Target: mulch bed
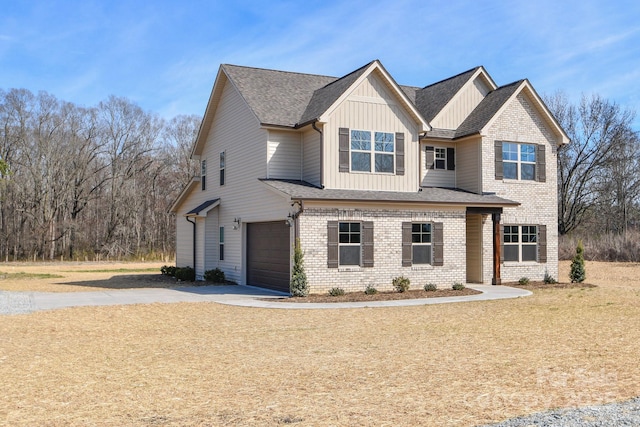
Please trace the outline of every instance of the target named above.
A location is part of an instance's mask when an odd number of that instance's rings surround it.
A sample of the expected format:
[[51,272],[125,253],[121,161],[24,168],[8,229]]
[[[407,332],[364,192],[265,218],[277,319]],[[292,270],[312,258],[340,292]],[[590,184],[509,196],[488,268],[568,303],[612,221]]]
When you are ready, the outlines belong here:
[[365,302],[376,301],[399,300],[410,299],[433,298],[444,297],[473,295],[482,293],[469,287],[462,290],[444,289],[439,289],[435,291],[411,290],[402,293],[396,292],[379,292],[372,295],[368,295],[363,292],[353,292],[340,296],[332,296],[325,294],[313,294],[306,297],[293,297],[278,299],[277,301],[285,302],[306,303],[324,303],[347,302]]
[[575,289],[594,288],[598,286],[586,283],[562,283],[548,284],[541,281],[532,281],[525,285],[521,285],[517,282],[503,283],[504,287],[505,286],[515,287],[530,290],[555,289]]

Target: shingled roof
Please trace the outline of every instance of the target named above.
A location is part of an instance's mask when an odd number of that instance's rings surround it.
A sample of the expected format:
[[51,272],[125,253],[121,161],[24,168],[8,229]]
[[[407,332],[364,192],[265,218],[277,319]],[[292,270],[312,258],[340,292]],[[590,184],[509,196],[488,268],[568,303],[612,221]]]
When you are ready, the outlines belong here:
[[446,105],[464,85],[476,72],[481,67],[476,67],[472,69],[449,78],[425,87],[416,91],[415,97],[414,101],[418,109],[424,116],[427,121],[432,121],[435,117]]
[[473,206],[484,207],[517,206],[521,203],[499,197],[494,194],[487,194],[481,195],[461,190],[431,187],[414,192],[372,191],[360,190],[322,189],[304,181],[290,180],[262,179],[262,182],[276,190],[291,197],[291,199],[302,200],[347,201],[416,203]]

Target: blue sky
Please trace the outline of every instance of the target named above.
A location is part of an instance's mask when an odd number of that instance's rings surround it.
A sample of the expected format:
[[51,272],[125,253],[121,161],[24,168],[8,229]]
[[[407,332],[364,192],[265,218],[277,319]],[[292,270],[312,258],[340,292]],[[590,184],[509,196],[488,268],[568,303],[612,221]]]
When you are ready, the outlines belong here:
[[[337,76],[344,75],[377,58],[400,84],[424,86],[483,64],[499,86],[526,77],[542,95],[562,90],[575,102],[582,93],[596,93],[640,113],[640,2],[634,0],[449,1],[445,2],[412,0],[298,1],[188,1],[0,0],[0,89],[26,88],[34,92],[45,89],[60,99],[91,107],[110,95],[125,96],[145,109],[167,118],[180,114],[203,114],[220,63],[225,63]],[[635,127],[640,130],[640,119],[636,119]]]

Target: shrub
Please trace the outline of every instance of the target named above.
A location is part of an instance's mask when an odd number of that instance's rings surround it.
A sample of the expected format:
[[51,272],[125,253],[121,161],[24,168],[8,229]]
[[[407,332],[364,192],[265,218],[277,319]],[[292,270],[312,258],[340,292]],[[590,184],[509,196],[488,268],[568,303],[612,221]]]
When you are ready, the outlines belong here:
[[432,283],[428,283],[424,285],[424,290],[428,292],[432,292],[437,290],[437,285]]
[[545,284],[556,284],[557,282],[557,280],[552,276],[547,273],[546,272],[543,280]]
[[333,287],[335,288],[331,288],[328,293],[331,296],[341,296],[345,294],[345,290],[339,287]]
[[455,282],[452,286],[452,289],[458,291],[465,289],[465,285],[459,282]]
[[396,291],[400,293],[406,292],[410,287],[410,279],[407,278],[403,276],[395,277],[392,281],[393,286]]
[[294,260],[290,285],[290,292],[293,297],[306,297],[309,293],[309,288],[304,267],[304,254],[301,248],[299,239],[296,239],[294,250]]
[[174,277],[175,276],[176,268],[175,266],[171,266],[163,265],[160,270],[162,275],[166,275],[172,277]]
[[220,268],[216,268],[214,269],[205,271],[204,276],[204,277],[207,282],[220,283],[225,283],[226,281],[225,274]]
[[195,270],[188,266],[186,267],[182,267],[176,268],[175,273],[175,278],[179,281],[188,281],[192,282],[195,281]]
[[374,295],[378,293],[377,289],[371,285],[368,285],[365,290],[364,293],[367,295]]
[[530,282],[529,278],[525,277],[523,277],[519,279],[518,283],[521,285],[528,285]]
[[572,261],[570,271],[570,275],[571,283],[581,283],[585,280],[586,276],[585,266],[584,259],[584,248],[583,244],[580,239],[576,248],[576,253]]

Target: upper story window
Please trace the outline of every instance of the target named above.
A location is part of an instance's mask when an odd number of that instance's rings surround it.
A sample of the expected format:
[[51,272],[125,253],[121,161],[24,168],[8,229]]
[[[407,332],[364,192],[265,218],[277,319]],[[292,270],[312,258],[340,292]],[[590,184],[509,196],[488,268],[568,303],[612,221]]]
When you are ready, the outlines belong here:
[[441,147],[435,147],[435,163],[434,165],[435,169],[445,169],[446,163],[446,149]]
[[201,163],[201,189],[202,191],[206,190],[206,160],[202,160]]
[[536,180],[536,145],[530,144],[521,144],[505,142],[502,145],[503,174],[505,179]]
[[[393,133],[364,131],[362,130],[351,130],[350,137],[351,159],[351,171],[386,173],[394,173],[395,138]],[[372,133],[373,135],[373,145],[372,142]]]
[[455,149],[452,147],[442,147],[426,146],[425,149],[426,170],[455,170]]
[[226,185],[225,184],[225,151],[220,152],[220,158],[219,162],[220,166],[219,178],[220,186]]

